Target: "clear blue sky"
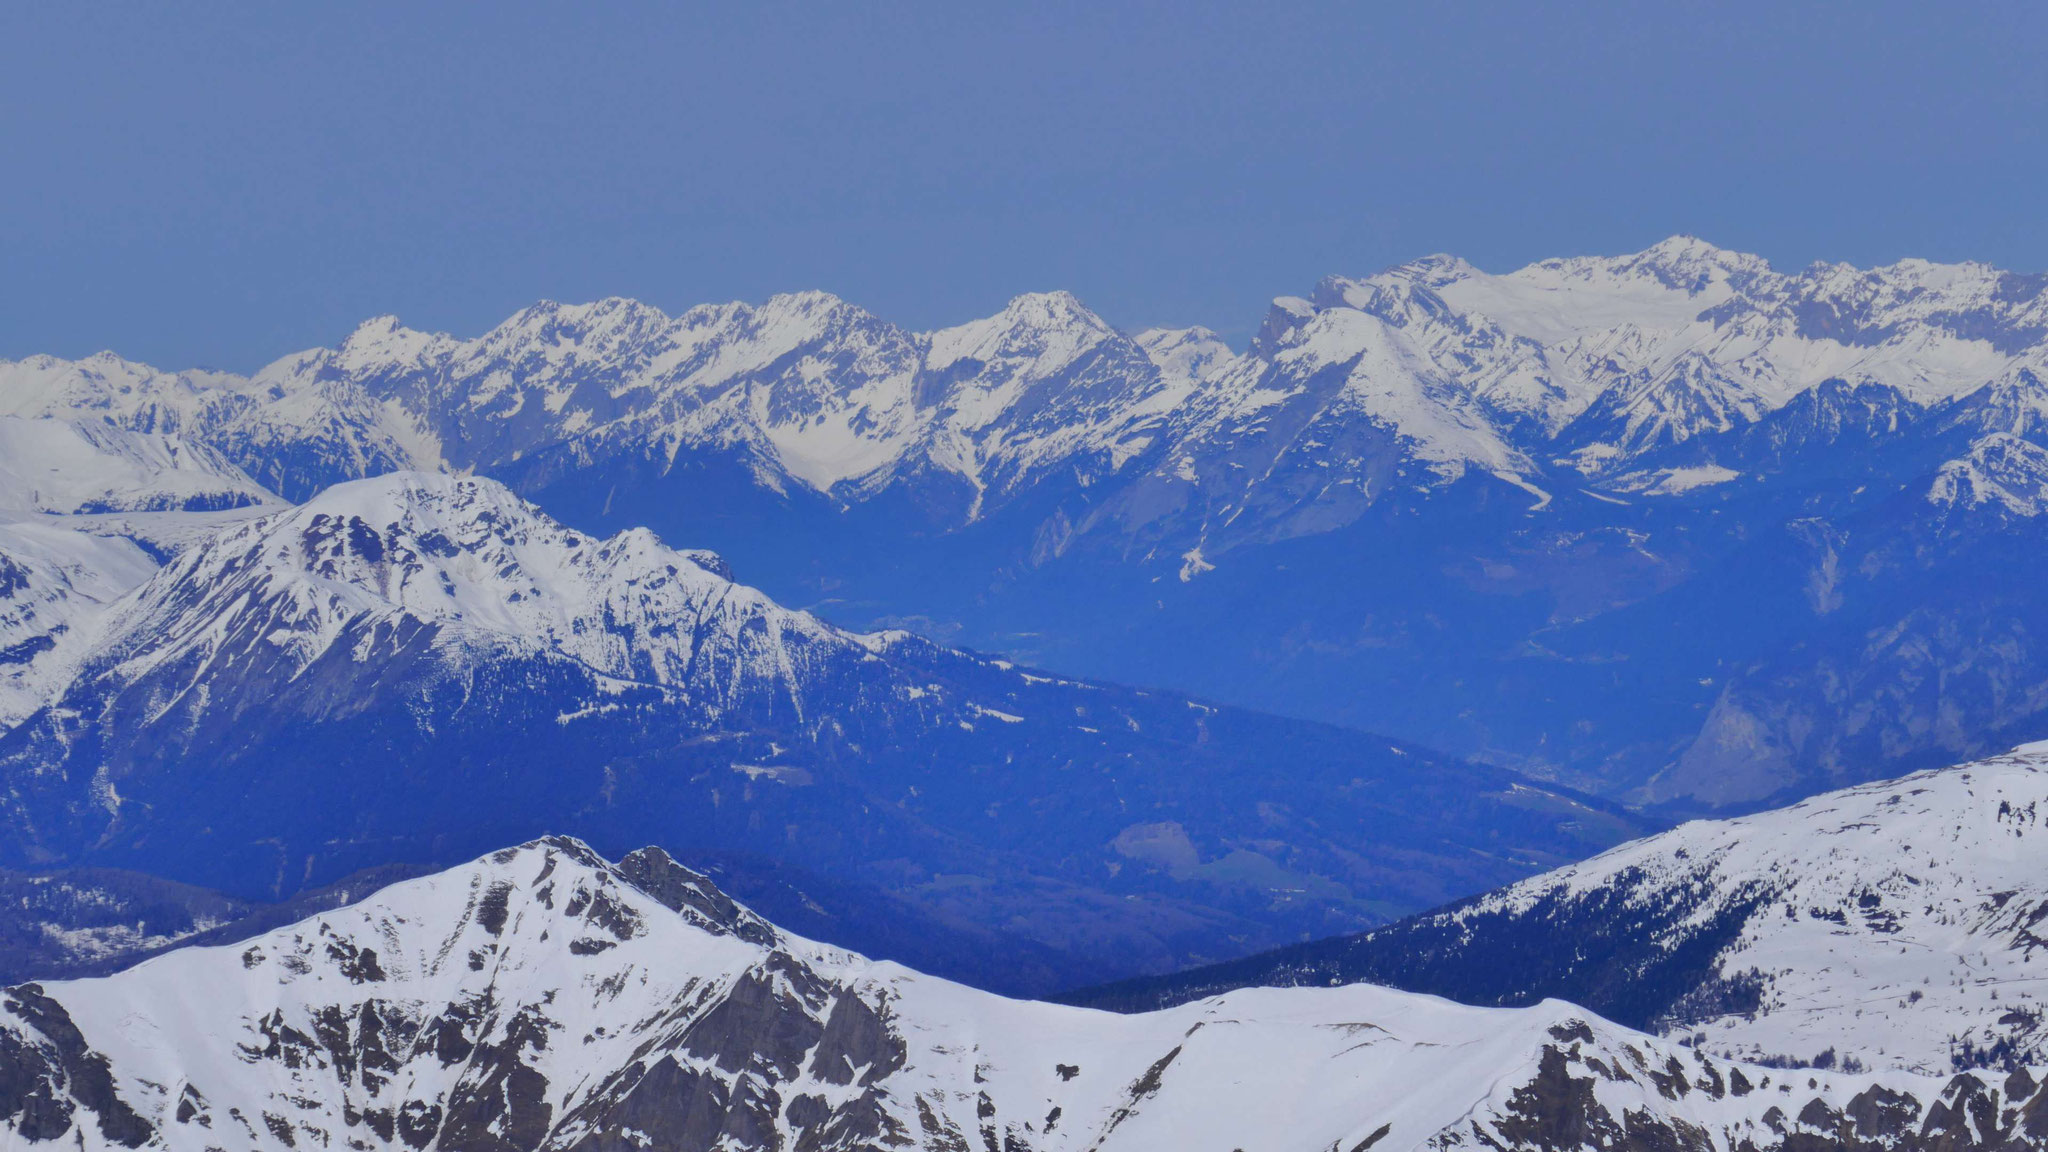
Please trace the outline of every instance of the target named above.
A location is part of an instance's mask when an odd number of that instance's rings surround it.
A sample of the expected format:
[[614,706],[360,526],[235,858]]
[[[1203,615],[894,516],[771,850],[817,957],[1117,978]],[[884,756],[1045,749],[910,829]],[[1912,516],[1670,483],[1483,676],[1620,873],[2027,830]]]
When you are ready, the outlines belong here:
[[113,350],[163,365],[248,369],[288,350],[336,340],[367,315],[393,311],[413,325],[474,334],[530,300],[633,295],[667,308],[822,286],[908,325],[933,326],[987,314],[1016,292],[1066,286],[1122,326],[1203,322],[1241,339],[1272,296],[1438,250],[1499,270],[1547,255],[1630,251],[1682,230],[1795,267],[1814,260],[1977,259],[2027,271],[2048,267],[2048,6],[2036,4],[1116,4],[1099,2],[981,5],[359,4],[7,5],[0,26],[0,357]]

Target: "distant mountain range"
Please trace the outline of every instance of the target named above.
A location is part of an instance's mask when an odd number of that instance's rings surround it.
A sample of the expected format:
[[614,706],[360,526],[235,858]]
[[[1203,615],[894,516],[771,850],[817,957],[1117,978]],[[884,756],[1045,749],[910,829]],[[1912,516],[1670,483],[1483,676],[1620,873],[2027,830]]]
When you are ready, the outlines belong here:
[[37,512],[0,527],[11,714],[0,736],[0,866],[128,869],[266,904],[387,864],[436,865],[564,823],[615,851],[646,842],[684,843],[742,891],[826,936],[1011,991],[1044,991],[1364,927],[1595,852],[1648,826],[1615,805],[1384,738],[1146,691],[1040,673],[896,632],[846,633],[733,581],[715,554],[671,549],[642,529],[598,539],[559,525],[492,479],[405,471],[337,485],[294,507],[260,491],[238,507],[215,494],[249,488],[247,475],[162,433],[125,433],[82,453],[73,423],[0,417],[9,435],[72,447],[41,471],[44,493],[89,489],[75,473],[114,475],[106,458],[154,460],[160,473],[123,479],[137,512]]
[[2048,735],[2048,618],[2020,562],[2040,545],[2048,494],[2048,279],[1973,265],[1817,266],[1795,273],[1682,236],[1628,257],[1552,260],[1499,276],[1438,256],[1278,300],[1248,349],[1235,351],[1201,328],[1120,333],[1064,292],[1021,296],[998,315],[939,332],[908,332],[823,292],[665,314],[633,301],[533,306],[476,340],[415,332],[383,316],[332,347],[289,356],[250,376],[156,370],[108,356],[0,364],[0,412],[168,435],[293,501],[342,481],[402,470],[474,471],[498,478],[566,523],[600,535],[637,527],[724,555],[750,583],[856,631],[899,628],[1079,675],[1175,687],[1220,700],[1376,730],[1677,814],[1748,809]]
[[1367,981],[1484,1005],[1531,1005],[1556,997],[1729,1058],[1796,1067],[1831,1067],[1842,1061],[1934,1073],[2048,1064],[2048,989],[2035,951],[2048,948],[2048,744],[2036,744],[2000,757],[1819,796],[1784,809],[1727,821],[1692,823],[1565,868],[1362,935],[1311,943],[1203,969],[1077,993],[1076,1003],[1153,1010],[1248,986],[1320,986]]
[[13,1147],[513,1150],[982,1148],[1003,1152],[1261,1148],[1289,1152],[1479,1148],[1516,1152],[1670,1148],[1709,1152],[1877,1149],[1956,1152],[2043,1147],[2048,1091],[2024,1071],[2002,1076],[1780,1070],[1728,1062],[1616,1026],[1564,1003],[1487,1010],[1376,988],[1250,990],[1147,1016],[1125,1016],[1003,999],[787,934],[654,848],[609,863],[575,840],[552,838],[505,850],[227,947],[182,949],[110,978],[12,987],[0,996],[0,1131]]

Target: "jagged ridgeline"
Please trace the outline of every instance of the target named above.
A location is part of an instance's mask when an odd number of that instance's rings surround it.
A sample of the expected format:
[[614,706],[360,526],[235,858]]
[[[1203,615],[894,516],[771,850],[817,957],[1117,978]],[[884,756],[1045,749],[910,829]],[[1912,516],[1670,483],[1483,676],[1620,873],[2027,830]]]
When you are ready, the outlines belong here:
[[665,313],[634,301],[535,305],[474,340],[415,331],[383,316],[334,346],[289,356],[250,376],[161,372],[109,356],[0,365],[0,411],[179,436],[295,501],[339,481],[401,469],[471,469],[498,477],[576,527],[602,534],[637,526],[727,555],[750,583],[861,630],[898,626],[1035,664],[1366,728],[1677,812],[1744,809],[1983,753],[2042,734],[2048,620],[2027,563],[2048,540],[2048,279],[1972,264],[1820,265],[1792,272],[1682,236],[1627,257],[1550,260],[1499,276],[1438,256],[1279,300],[1242,350],[1199,328],[1120,333],[1064,292],[1021,296],[996,316],[935,332],[910,332],[823,292]]
[[227,947],[183,949],[109,978],[16,986],[0,994],[0,1128],[9,1147],[520,1152],[543,1149],[992,1149],[1027,1152],[1232,1148],[1301,1152],[1407,1149],[1788,1151],[1792,1149],[2025,1150],[2048,1145],[2048,1093],[2029,1072],[1943,1077],[1770,1069],[1728,1062],[1619,1027],[1560,1002],[1524,1009],[1478,1009],[1378,988],[1253,990],[1139,1017],[1004,999],[789,935],[654,848],[610,864],[578,841],[551,837],[384,890],[366,900]]
[[644,529],[598,538],[562,526],[491,479],[409,471],[338,485],[295,507],[48,515],[0,528],[23,559],[15,626],[33,651],[12,669],[18,722],[0,735],[0,865],[125,867],[267,903],[387,862],[440,863],[563,826],[615,852],[644,842],[687,843],[723,875],[821,934],[1012,991],[1043,991],[1366,926],[1597,851],[1645,828],[1608,803],[1383,738],[1147,691],[1046,674],[897,632],[848,633],[735,582],[716,555],[670,548]]

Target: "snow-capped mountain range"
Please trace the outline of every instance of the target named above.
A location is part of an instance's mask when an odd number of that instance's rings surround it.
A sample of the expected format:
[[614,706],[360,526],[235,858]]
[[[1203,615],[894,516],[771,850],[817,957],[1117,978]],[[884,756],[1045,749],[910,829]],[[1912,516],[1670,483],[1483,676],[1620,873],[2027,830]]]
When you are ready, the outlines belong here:
[[1732,820],[1694,822],[1588,860],[1359,937],[1326,941],[1182,975],[1079,995],[1080,1002],[1149,1007],[1195,999],[1219,988],[1376,981],[1480,1004],[1531,1004],[1548,997],[1563,997],[1728,1058],[1807,1067],[1845,1061],[1935,1074],[1958,1068],[2038,1065],[2048,1059],[2042,924],[2048,913],[2048,743],[1985,760],[1818,796],[1786,808]]
[[185,948],[110,978],[18,986],[0,998],[0,1121],[14,1146],[295,1149],[309,1147],[477,1149],[775,1148],[1074,1149],[1531,1149],[2030,1148],[2040,1146],[2043,1090],[2033,1078],[1789,1072],[1730,1063],[1621,1028],[1559,1001],[1522,1009],[1477,1009],[1378,988],[1251,990],[1152,1015],[1128,1016],[1003,999],[784,933],[653,848],[611,864],[574,840],[549,839],[506,850],[226,948]]
[[849,633],[736,582],[715,554],[669,548],[644,529],[597,538],[560,525],[492,479],[405,471],[337,485],[294,507],[269,496],[240,509],[27,515],[0,528],[10,653],[0,752],[5,865],[126,867],[267,902],[393,861],[434,864],[568,820],[602,844],[691,839],[764,898],[775,892],[854,941],[1013,989],[1047,990],[1095,975],[1157,969],[1374,923],[1576,858],[1642,830],[1644,823],[1614,806],[1380,738],[1145,691],[1039,673],[893,631]]
[[[1410,461],[1416,485],[1478,469],[1523,481],[1613,478],[1659,447],[1751,424],[1827,380],[1876,383],[1925,408],[1991,388],[2025,388],[2048,362],[2048,281],[1981,266],[1910,261],[1867,271],[1834,264],[1780,274],[1761,259],[1679,236],[1630,257],[1552,260],[1496,276],[1451,257],[1429,257],[1364,279],[1328,278],[1308,297],[1281,297],[1248,352],[1234,353],[1202,328],[1121,334],[1066,292],[1021,295],[996,316],[929,333],[908,332],[822,291],[691,309],[673,317],[633,300],[534,305],[473,341],[410,330],[388,315],[367,322],[338,346],[287,356],[247,378],[212,372],[165,373],[103,354],[77,363],[37,356],[0,368],[0,412],[49,418],[95,415],[136,431],[177,432],[224,450],[274,489],[296,499],[334,482],[401,468],[501,469],[544,450],[600,459],[614,453],[737,452],[770,487],[800,486],[855,502],[912,479],[945,477],[972,495],[959,514],[968,521],[1059,471],[1103,480],[1131,471],[1185,484],[1223,520],[1279,480],[1272,465],[1312,458],[1333,488],[1366,485],[1376,463]],[[1376,461],[1340,454],[1346,438],[1387,433],[1399,450]],[[1260,474],[1227,469],[1251,444],[1267,466]]]
[[[863,631],[900,627],[1096,677],[1159,684],[1385,732],[1675,811],[1751,807],[1882,773],[1948,762],[2044,734],[2048,654],[2002,622],[2032,611],[2024,588],[1975,592],[2002,606],[1979,613],[1951,591],[2006,541],[2031,539],[2048,521],[2048,279],[1973,264],[1774,270],[1764,260],[1679,236],[1627,257],[1555,259],[1497,275],[1441,255],[1277,300],[1247,349],[1198,328],[1120,332],[1065,292],[1022,295],[992,318],[914,333],[819,291],[668,313],[628,300],[533,305],[475,340],[417,331],[380,316],[332,347],[292,354],[250,375],[161,371],[111,356],[0,363],[0,413],[170,437],[294,501],[342,481],[404,470],[489,473],[577,528],[604,535],[635,526],[721,553],[768,593]],[[1614,703],[1621,683],[1648,685],[1654,705]],[[1844,667],[1884,667],[1843,689]]]
[[1126,338],[1063,292],[1020,297],[996,317],[933,333],[908,333],[826,293],[809,292],[772,298],[767,304],[706,306],[672,318],[649,306],[620,298],[579,306],[536,304],[474,342],[408,330],[390,316],[370,320],[337,347],[290,356],[245,379],[211,373],[164,373],[107,355],[73,363],[40,356],[0,367],[0,411],[41,416],[99,415],[123,427],[179,433],[222,445],[275,490],[297,499],[335,482],[400,469],[495,468],[574,441],[586,455],[622,450],[666,456],[699,449],[736,453],[765,485],[859,494],[920,470],[952,477],[973,492],[1016,490],[1040,473],[1094,454],[1114,469],[1182,402],[1221,344],[1174,332]]

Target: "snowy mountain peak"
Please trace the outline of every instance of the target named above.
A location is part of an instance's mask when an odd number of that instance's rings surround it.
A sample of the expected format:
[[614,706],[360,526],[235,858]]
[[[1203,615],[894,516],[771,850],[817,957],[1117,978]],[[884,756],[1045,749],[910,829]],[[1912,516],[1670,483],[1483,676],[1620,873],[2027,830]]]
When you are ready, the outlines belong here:
[[1385,275],[1406,278],[1431,288],[1436,288],[1485,274],[1465,259],[1451,254],[1437,253],[1404,263],[1388,270]]
[[771,335],[771,339],[815,339],[836,332],[872,326],[895,332],[895,328],[865,309],[832,293],[820,290],[805,290],[796,292],[774,294],[757,306],[742,306],[754,329]]
[[[675,581],[682,594],[695,597],[734,597],[766,606],[767,598],[732,584],[695,559],[703,554],[670,550],[649,530],[634,527],[602,540],[562,527],[494,479],[438,473],[400,472],[334,486],[296,508],[243,530],[269,539],[296,538],[302,551],[290,561],[323,578],[374,589],[390,601],[437,616],[492,622],[509,632],[531,635],[575,631],[568,618],[601,611],[590,595],[609,579]],[[531,613],[551,610],[563,616],[557,626],[536,628]]]
[[1116,334],[1113,329],[1069,292],[1059,291],[1019,295],[994,316],[931,334],[927,367],[940,371],[966,359],[988,362],[1005,359],[1025,359],[1031,363],[1034,374],[1045,375],[1059,370],[1088,348]]
[[361,322],[344,341],[344,345],[355,340],[374,341],[389,337],[402,331],[408,331],[398,315],[391,313],[386,313],[368,318]]
[[1107,332],[1110,326],[1069,291],[1062,289],[1042,292],[1022,293],[1012,298],[1005,306],[1003,314],[1013,318],[1019,323],[1042,327],[1083,326]]
[[643,529],[599,540],[560,526],[493,480],[434,473],[398,473],[336,486],[297,508],[239,525],[177,557],[108,616],[99,653],[84,667],[88,683],[150,684],[162,707],[206,708],[211,678],[263,672],[289,681],[323,659],[383,659],[387,645],[424,642],[434,661],[454,670],[522,651],[542,660],[568,660],[611,682],[692,687],[691,707],[715,713],[750,700],[801,700],[803,670],[826,655],[854,662],[868,657],[860,642],[727,579],[714,557],[669,549]]
[[1664,291],[1695,298],[1715,288],[1725,288],[1732,283],[1772,275],[1769,263],[1761,257],[1721,248],[1692,235],[1675,235],[1637,253],[1614,257],[1582,257],[1541,261],[1507,276],[1533,283],[1607,285],[1611,290]]
[[836,311],[843,308],[859,308],[835,293],[818,289],[807,289],[771,295],[761,307],[767,310],[803,314],[812,314]]
[[1621,258],[1623,263],[1664,269],[1675,274],[1702,273],[1711,270],[1725,272],[1748,271],[1752,272],[1769,271],[1770,265],[1761,256],[1720,247],[1699,237],[1687,234],[1676,234],[1630,257]]
[[[674,322],[658,308],[628,298],[608,297],[590,303],[567,304],[545,301],[527,307],[480,338],[475,354],[500,356],[513,361],[526,361],[536,357],[551,362],[565,350],[586,358],[632,355],[650,342],[661,339]],[[454,352],[461,346],[458,342],[446,352]]]
[[1132,338],[1164,375],[1177,379],[1196,380],[1232,358],[1234,351],[1218,334],[1205,327],[1195,326],[1181,329],[1155,328],[1138,332]]

